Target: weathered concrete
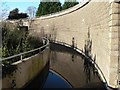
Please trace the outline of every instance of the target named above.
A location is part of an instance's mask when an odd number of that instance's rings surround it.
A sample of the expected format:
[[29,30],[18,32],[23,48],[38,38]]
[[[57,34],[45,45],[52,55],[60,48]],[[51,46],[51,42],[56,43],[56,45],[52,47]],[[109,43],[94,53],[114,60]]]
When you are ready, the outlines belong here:
[[119,28],[120,22],[119,15],[120,17],[120,4],[116,2],[113,0],[107,0],[102,2],[102,1],[95,2],[95,0],[90,0],[92,1],[87,0],[87,1],[72,8],[63,12],[47,16],[43,16],[39,18],[34,19],[34,21],[32,21],[30,29],[31,34],[37,36],[46,36],[54,40],[56,40],[68,43],[68,44],[72,44],[72,40],[73,36],[75,38],[75,42],[78,48],[84,50],[86,41],[88,37],[92,42],[91,52],[92,54],[92,58],[95,58],[96,63],[97,63],[103,72],[103,75],[104,73],[106,79],[109,86],[114,88],[118,88],[118,62],[120,54],[119,45],[120,47],[120,38],[119,34],[120,34]]
[[49,49],[48,49],[44,51],[31,57],[24,59],[23,58],[23,62],[19,61],[14,63],[15,66],[16,64],[17,68],[13,73],[8,75],[2,79],[2,86],[3,90],[5,88],[9,89],[10,88],[21,88],[26,85],[38,75],[45,66],[47,64],[48,60]]

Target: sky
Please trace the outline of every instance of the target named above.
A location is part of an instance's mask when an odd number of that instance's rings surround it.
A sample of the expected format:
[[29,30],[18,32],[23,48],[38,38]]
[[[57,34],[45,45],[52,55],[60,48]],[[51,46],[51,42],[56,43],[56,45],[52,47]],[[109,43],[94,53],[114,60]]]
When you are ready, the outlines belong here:
[[[32,1],[33,0],[29,1],[31,0],[28,1],[28,0],[21,1],[23,0],[19,1],[19,0],[14,1],[14,0],[10,2],[9,0],[9,2],[6,0],[8,2],[5,3],[8,8],[8,11],[10,11],[14,9],[14,8],[18,8],[20,12],[26,12],[26,11],[29,6],[33,6],[37,8],[38,8],[40,0],[36,0]],[[64,0],[60,0],[60,1],[63,5]],[[79,0],[77,0],[77,1],[78,1]]]
[[[3,19],[7,18],[9,14],[9,12],[16,8],[20,9],[19,10],[19,13],[23,12],[21,13],[27,13],[27,9],[29,6],[33,6],[37,8],[36,9],[37,11],[40,1],[41,0],[0,0],[0,21]],[[64,0],[58,0],[63,4],[64,2]],[[3,10],[5,9],[6,14],[3,14]],[[82,0],[77,0],[78,2]],[[4,1],[4,5],[3,3]]]
[[14,10],[12,9],[18,8],[19,10],[19,12],[26,12],[26,11],[29,6],[33,6],[37,8],[38,8],[39,2],[8,2],[5,4],[9,7],[9,11]]

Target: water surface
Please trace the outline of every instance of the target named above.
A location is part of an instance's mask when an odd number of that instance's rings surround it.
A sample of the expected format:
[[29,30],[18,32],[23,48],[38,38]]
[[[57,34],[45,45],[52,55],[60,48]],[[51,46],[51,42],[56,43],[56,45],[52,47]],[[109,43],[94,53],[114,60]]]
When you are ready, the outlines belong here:
[[73,88],[97,88],[95,89],[100,88],[105,88],[105,86],[101,80],[98,73],[95,71],[97,71],[93,64],[88,60],[87,60],[80,54],[72,49],[66,47],[58,44],[53,44],[52,43],[51,48],[50,57],[51,55],[50,64],[50,69],[51,69],[55,71],[61,75],[63,77],[71,84]]
[[[57,44],[52,43],[50,47],[50,59],[48,64],[47,67],[49,68],[44,70],[42,77],[40,74],[36,79],[36,81],[29,86],[29,89],[32,85],[32,88],[35,88],[39,90],[43,87],[44,88],[77,88],[95,88],[97,90],[106,90],[105,84],[104,84],[100,78],[99,74],[98,74],[96,69],[92,63],[88,60],[85,59],[81,54],[70,48]],[[38,85],[39,85],[39,87],[35,86]],[[38,78],[42,78],[42,82],[41,79]],[[55,72],[50,72],[53,71]],[[39,83],[40,82],[42,83]]]
[[54,73],[50,71],[47,78],[43,88],[70,88],[71,86],[64,80],[58,75],[57,75]]

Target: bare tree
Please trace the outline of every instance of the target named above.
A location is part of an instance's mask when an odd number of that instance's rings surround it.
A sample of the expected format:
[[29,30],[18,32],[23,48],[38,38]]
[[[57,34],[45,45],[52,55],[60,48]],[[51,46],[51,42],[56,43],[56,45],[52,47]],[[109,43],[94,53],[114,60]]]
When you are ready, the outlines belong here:
[[7,6],[5,2],[0,2],[0,20],[3,20],[7,18],[8,14],[9,7]]
[[35,17],[36,11],[36,7],[32,6],[29,6],[26,11],[30,18],[31,17]]

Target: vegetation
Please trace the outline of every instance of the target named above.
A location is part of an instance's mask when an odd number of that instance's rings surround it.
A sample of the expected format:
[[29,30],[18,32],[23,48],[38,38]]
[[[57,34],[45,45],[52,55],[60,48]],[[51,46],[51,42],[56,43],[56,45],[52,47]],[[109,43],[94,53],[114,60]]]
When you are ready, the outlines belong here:
[[35,17],[36,11],[36,7],[32,6],[29,6],[26,11],[30,18],[33,17]]
[[29,16],[25,13],[19,13],[19,12],[18,8],[16,8],[11,11],[10,12],[8,18],[9,19],[16,19],[27,18]]
[[30,37],[28,32],[27,27],[23,26],[21,27],[17,27],[13,29],[15,30],[9,30],[9,27],[8,29],[5,23],[2,28],[2,57],[7,57],[23,52],[28,51],[30,50],[41,46],[41,42],[36,38],[32,37]]
[[59,1],[60,0],[50,0],[44,1],[46,0],[41,0],[41,1],[38,8],[36,15],[36,16],[40,16],[49,14],[57,12],[63,10],[67,9],[74,6],[75,5],[79,3],[75,0],[65,0],[64,4],[63,5],[62,7],[61,4]]
[[[15,26],[17,27],[13,26],[13,25],[9,23],[9,24],[7,23],[2,23],[2,56],[3,58],[11,56],[17,54],[27,51],[37,48],[41,46],[42,46],[42,42],[37,38],[29,36],[28,29],[28,28],[24,26],[20,27],[21,26]],[[10,74],[12,72],[16,70],[16,66],[10,64],[16,61],[20,60],[20,57],[17,57],[15,58],[3,61],[2,62],[3,65],[2,68],[3,77],[7,75],[5,74]],[[26,57],[30,56],[36,53],[39,53],[37,52],[33,52],[35,53],[30,53],[23,56],[23,58]],[[13,30],[10,29],[13,27],[14,27],[16,28],[13,28]],[[8,27],[9,25],[10,24],[11,28],[9,27]]]
[[0,2],[0,20],[5,20],[8,14],[9,7],[7,6],[6,2]]
[[65,1],[62,8],[64,10],[74,6],[79,3],[75,0],[65,0]]
[[65,0],[64,4],[63,5],[62,7],[61,4],[59,1],[60,0],[50,0],[44,1],[46,0],[41,0],[37,11],[36,16],[40,16],[49,14],[61,11],[62,10],[64,10],[74,6],[75,5],[79,3],[75,0]]
[[40,16],[53,13],[57,12],[62,10],[61,3],[60,4],[59,0],[47,0],[47,2],[46,2],[43,0],[41,0],[40,4],[39,5],[38,10],[36,14],[36,16]]

